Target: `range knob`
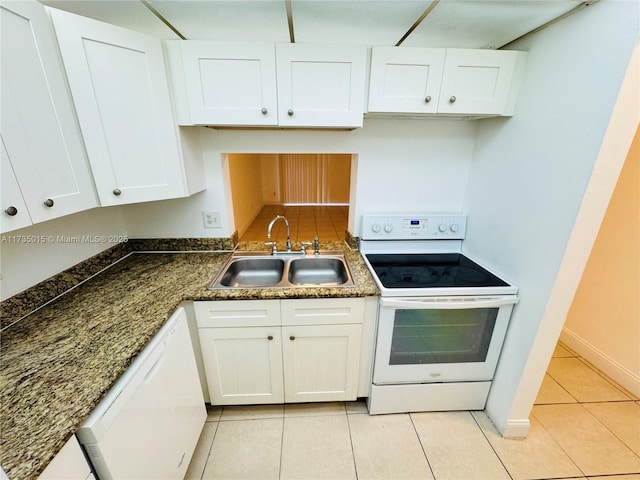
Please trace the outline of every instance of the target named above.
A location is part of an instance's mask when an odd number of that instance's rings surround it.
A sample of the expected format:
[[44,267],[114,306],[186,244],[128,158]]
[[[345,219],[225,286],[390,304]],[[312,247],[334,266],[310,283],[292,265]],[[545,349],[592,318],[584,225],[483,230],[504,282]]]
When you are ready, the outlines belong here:
[[457,232],[459,228],[457,224],[452,224],[450,227],[451,232]]
[[371,230],[375,233],[377,233],[379,232],[381,227],[380,226],[379,224],[374,224],[371,226]]
[[386,224],[384,227],[384,231],[387,233],[389,233],[393,230],[393,226],[390,224]]
[[444,233],[445,232],[447,231],[447,225],[445,224],[440,224],[438,228],[440,232]]

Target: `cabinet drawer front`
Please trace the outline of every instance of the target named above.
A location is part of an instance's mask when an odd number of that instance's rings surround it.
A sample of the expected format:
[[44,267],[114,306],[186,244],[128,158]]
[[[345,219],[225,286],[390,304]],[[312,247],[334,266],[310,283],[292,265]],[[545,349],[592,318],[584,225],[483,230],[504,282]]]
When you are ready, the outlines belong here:
[[259,326],[278,326],[281,324],[280,315],[280,300],[239,300],[237,301],[224,301],[194,302],[194,306],[196,317],[198,327],[236,327]]
[[282,312],[282,325],[322,325],[353,324],[362,323],[363,319],[364,298],[321,298],[319,299],[310,299],[282,300],[281,304]]

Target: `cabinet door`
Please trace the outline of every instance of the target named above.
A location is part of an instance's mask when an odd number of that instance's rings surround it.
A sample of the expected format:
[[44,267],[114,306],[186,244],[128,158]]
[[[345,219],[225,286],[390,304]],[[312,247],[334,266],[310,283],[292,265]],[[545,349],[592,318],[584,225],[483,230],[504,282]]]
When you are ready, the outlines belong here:
[[162,48],[160,39],[58,10],[50,9],[94,176],[101,204],[105,206],[187,196],[182,156],[179,148],[177,128],[174,123]]
[[194,125],[277,125],[278,120],[276,91],[275,46],[271,43],[214,42],[199,41],[181,41],[185,81],[191,120]]
[[1,101],[0,128],[4,144],[3,148],[10,161],[32,220],[37,223],[91,208],[97,206],[91,175],[58,53],[55,47],[55,38],[42,5],[34,1],[3,1],[0,7],[1,37]]
[[282,327],[283,343],[283,356],[285,392],[285,402],[341,401],[355,400],[357,396],[361,332],[361,325],[323,325],[321,326],[294,326]]
[[462,49],[447,49],[440,96],[438,107],[438,113],[451,114],[475,114],[498,115],[504,113],[509,99],[511,83],[519,52],[513,51],[480,50]]
[[363,123],[363,109],[365,92],[366,46],[357,46],[286,44],[276,44],[276,58],[279,126],[317,127],[341,127],[348,128],[361,127]]
[[3,139],[0,146],[1,152],[1,203],[0,207],[2,211],[0,218],[0,232],[5,232],[29,226],[32,222],[21,192],[18,182],[13,170]]
[[375,112],[432,113],[436,113],[440,91],[442,74],[445,56],[445,49],[394,47],[374,47],[372,51],[371,70],[368,111]]
[[280,327],[253,327],[251,328],[199,328],[199,334],[208,387],[212,403],[216,405],[247,404],[261,404],[280,403],[284,402]]

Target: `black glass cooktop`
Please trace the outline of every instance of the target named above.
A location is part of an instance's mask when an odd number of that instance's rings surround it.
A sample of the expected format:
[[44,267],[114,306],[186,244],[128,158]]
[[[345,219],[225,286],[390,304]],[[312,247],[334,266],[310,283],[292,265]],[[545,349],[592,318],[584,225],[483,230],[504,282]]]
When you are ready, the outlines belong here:
[[458,253],[446,254],[366,254],[366,257],[385,288],[429,288],[452,287],[485,287],[508,286],[510,285],[463,255]]

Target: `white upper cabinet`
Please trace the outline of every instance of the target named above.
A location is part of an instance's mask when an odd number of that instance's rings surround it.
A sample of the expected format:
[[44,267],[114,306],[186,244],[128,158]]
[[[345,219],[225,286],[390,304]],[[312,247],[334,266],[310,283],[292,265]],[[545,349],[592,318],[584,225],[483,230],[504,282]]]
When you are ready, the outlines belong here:
[[447,49],[438,109],[438,113],[453,114],[512,115],[515,102],[515,98],[510,101],[516,93],[511,89],[518,89],[524,63],[524,53],[515,51],[478,50],[460,49]]
[[366,60],[366,47],[354,46],[293,44],[276,44],[276,51],[279,126],[306,127],[321,127],[325,126],[351,128],[362,126],[364,103]]
[[274,44],[257,43],[187,41],[170,43],[180,43],[184,67],[184,74],[189,108],[192,123],[197,125],[218,124],[275,126],[278,122],[276,89],[275,56]]
[[[35,1],[3,1],[0,7],[1,37],[1,101],[0,130],[2,134],[2,232],[70,214],[97,206],[90,169],[67,88],[64,73],[55,44],[55,38],[43,6]],[[8,187],[5,175],[12,173],[19,187]]]
[[5,232],[26,227],[31,225],[32,221],[22,194],[10,160],[4,144],[3,138],[1,144],[1,173],[0,184],[2,200],[0,206],[2,210],[0,231]]
[[373,47],[368,112],[408,113],[432,113],[457,116],[510,116],[513,112],[526,58],[526,52],[464,49],[439,49],[392,47]]
[[162,48],[160,39],[58,10],[50,9],[70,86],[101,204],[105,206],[183,197],[204,189],[202,172],[194,171],[191,176],[190,168],[202,169],[197,133],[179,130],[174,119]]
[[225,42],[191,41],[167,41],[167,46],[180,125],[261,126],[355,128],[362,126],[365,95],[366,47],[352,46]]
[[376,47],[372,49],[371,76],[368,111],[376,112],[436,113],[437,109],[445,55],[445,49],[423,48]]

